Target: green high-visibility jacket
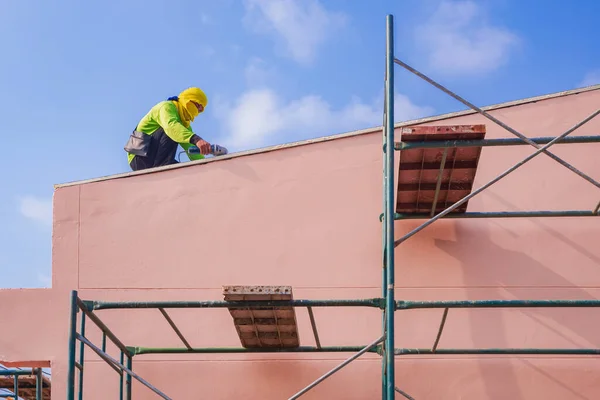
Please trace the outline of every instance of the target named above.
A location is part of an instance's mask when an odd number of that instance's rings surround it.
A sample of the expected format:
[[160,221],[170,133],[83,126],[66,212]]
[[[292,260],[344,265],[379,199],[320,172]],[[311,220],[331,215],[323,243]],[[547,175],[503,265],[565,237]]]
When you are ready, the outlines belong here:
[[[199,154],[191,154],[187,151],[192,145],[189,141],[194,134],[191,127],[187,128],[182,124],[177,108],[171,101],[163,101],[153,106],[150,110],[140,121],[137,126],[137,130],[147,134],[151,134],[161,127],[170,138],[181,146],[191,160],[203,159],[205,155]],[[135,155],[128,153],[128,163],[131,163]]]

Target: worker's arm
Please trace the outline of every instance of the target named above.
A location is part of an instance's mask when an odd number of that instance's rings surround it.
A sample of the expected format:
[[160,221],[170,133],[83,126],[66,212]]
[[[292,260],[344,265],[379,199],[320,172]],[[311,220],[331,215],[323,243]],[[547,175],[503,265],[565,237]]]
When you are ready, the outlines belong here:
[[165,132],[171,139],[180,144],[196,144],[197,140],[203,140],[189,128],[187,128],[180,122],[177,109],[172,103],[166,102],[158,109],[157,122],[163,128]]
[[205,158],[203,154],[199,153],[195,153],[191,154],[188,152],[189,148],[193,145],[190,143],[180,143],[181,147],[184,149],[190,160],[196,160],[203,159]]

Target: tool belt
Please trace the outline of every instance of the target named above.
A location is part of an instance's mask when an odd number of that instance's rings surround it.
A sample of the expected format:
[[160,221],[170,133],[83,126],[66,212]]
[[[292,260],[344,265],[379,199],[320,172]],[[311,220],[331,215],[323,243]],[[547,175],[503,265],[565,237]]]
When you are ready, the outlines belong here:
[[132,154],[145,157],[148,153],[150,148],[150,144],[152,139],[152,136],[137,130],[134,130],[131,134],[124,148],[125,151]]

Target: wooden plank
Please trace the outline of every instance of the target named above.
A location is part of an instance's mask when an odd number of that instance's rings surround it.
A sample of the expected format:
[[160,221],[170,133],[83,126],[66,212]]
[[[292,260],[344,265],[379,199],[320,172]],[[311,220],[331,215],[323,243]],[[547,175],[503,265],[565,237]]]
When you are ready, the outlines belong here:
[[[442,160],[445,149],[440,148],[414,149],[401,150],[398,171],[398,181],[396,205],[396,212],[405,214],[424,213],[430,213],[433,205]],[[481,153],[481,147],[470,147],[466,148],[448,148],[441,179],[441,183],[434,214],[439,213],[471,193]],[[402,142],[409,142],[479,140],[484,139],[486,132],[485,124],[477,125],[421,126],[405,127],[400,130]],[[467,211],[468,201],[453,210],[454,214]]]
[[[231,315],[242,346],[246,348],[287,348],[299,346],[299,341],[295,311],[294,307],[237,307],[233,306],[228,308]],[[293,300],[292,288],[288,286],[223,286],[223,293],[225,301],[240,301],[289,300]]]

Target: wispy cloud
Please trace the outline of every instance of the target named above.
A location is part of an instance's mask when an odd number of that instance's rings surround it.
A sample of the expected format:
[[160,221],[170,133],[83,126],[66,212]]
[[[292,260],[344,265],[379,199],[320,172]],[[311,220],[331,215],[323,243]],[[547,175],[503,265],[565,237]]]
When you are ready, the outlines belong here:
[[[357,96],[351,98],[344,104],[332,104],[317,93],[290,98],[279,90],[277,83],[281,75],[273,64],[255,56],[248,63],[244,71],[247,89],[238,96],[224,101],[215,101],[215,115],[221,125],[222,136],[218,141],[232,151],[244,150],[367,128],[381,125],[383,117],[382,92],[374,99],[364,99]],[[300,63],[308,64],[315,60],[317,51],[333,31],[344,26],[347,18],[342,14],[326,10],[318,0],[243,0],[247,10],[246,21],[256,32],[267,33],[286,45],[288,55]],[[416,105],[408,97],[396,93],[396,120],[404,120],[431,115],[433,109],[427,106]]]
[[585,75],[583,79],[578,86],[581,87],[591,86],[593,85],[600,84],[600,69],[596,70],[594,70],[589,72]]
[[246,82],[249,87],[257,87],[264,86],[268,84],[278,77],[278,73],[276,70],[276,68],[270,65],[262,59],[258,57],[253,57],[249,62],[246,67],[244,71]]
[[442,0],[430,19],[416,28],[415,33],[416,40],[422,50],[426,52],[430,68],[440,72],[452,74],[469,74],[489,72],[507,63],[513,50],[520,42],[518,35],[506,28],[494,24],[490,21],[481,5],[474,1],[468,0]]
[[271,35],[277,44],[285,46],[285,54],[301,64],[308,65],[312,63],[320,46],[331,37],[334,32],[343,27],[347,22],[347,17],[344,13],[326,10],[319,0],[243,0],[246,11],[244,22],[248,28],[257,33]]
[[[230,133],[221,140],[227,146],[234,151],[328,135],[381,125],[383,117],[382,112],[383,106],[378,99],[368,103],[355,96],[343,107],[334,107],[319,95],[309,95],[287,101],[273,89],[265,87],[246,91],[232,103],[224,103],[219,106],[218,116],[221,120],[224,131]],[[399,121],[428,116],[434,111],[431,107],[415,105],[408,97],[401,94],[395,94],[395,119]]]
[[48,226],[52,224],[52,199],[33,197],[35,196],[25,196],[18,199],[19,203],[19,212],[25,217],[34,221]]

